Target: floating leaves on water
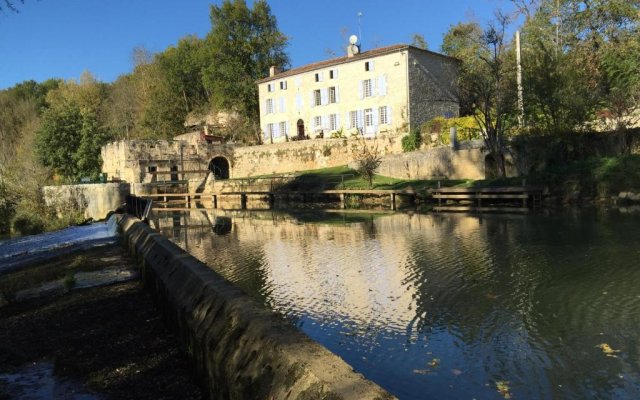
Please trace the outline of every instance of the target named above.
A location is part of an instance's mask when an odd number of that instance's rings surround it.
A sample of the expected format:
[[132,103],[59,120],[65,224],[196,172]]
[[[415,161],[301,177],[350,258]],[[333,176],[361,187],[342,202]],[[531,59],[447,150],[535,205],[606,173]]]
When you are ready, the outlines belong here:
[[428,364],[429,366],[433,368],[437,367],[440,363],[440,359],[436,358],[433,358]]
[[508,381],[498,381],[497,380],[496,385],[497,390],[504,399],[510,399],[511,395]]
[[606,343],[603,343],[596,346],[596,347],[601,349],[605,355],[606,354],[608,357],[612,357],[617,358],[615,354],[620,352],[620,350],[614,350],[610,345]]

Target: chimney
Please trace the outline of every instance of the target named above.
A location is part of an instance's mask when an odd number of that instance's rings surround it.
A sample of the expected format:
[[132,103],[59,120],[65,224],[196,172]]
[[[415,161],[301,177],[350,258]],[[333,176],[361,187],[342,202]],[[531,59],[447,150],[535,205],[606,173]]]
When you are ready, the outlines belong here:
[[269,77],[272,77],[281,72],[279,67],[275,66],[270,66],[269,71]]

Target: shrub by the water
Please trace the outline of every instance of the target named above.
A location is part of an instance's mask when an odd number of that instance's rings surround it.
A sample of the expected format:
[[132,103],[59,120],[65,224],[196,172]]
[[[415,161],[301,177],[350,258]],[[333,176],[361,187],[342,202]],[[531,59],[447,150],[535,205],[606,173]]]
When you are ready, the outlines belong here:
[[35,215],[19,214],[14,218],[13,223],[13,231],[21,235],[31,235],[41,233],[45,231],[46,227],[46,223],[39,217]]

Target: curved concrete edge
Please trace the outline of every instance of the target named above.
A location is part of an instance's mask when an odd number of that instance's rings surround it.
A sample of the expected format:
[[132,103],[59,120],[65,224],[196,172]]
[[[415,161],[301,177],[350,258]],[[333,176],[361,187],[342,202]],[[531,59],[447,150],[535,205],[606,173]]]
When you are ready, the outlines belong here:
[[125,241],[141,268],[143,279],[155,297],[167,321],[176,331],[194,363],[200,379],[205,385],[211,399],[295,399],[305,400],[320,399],[395,399],[392,395],[356,372],[340,358],[312,340],[173,243],[135,218],[124,216],[119,222]]

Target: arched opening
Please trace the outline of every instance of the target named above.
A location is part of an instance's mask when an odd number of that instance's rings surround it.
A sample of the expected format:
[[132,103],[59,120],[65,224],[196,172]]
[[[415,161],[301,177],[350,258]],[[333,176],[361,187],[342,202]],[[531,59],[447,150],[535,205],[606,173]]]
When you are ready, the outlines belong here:
[[297,122],[297,134],[299,139],[305,138],[304,120],[300,119]]
[[229,179],[230,175],[230,168],[229,161],[225,157],[219,156],[213,158],[210,162],[208,168],[214,175],[215,179]]

